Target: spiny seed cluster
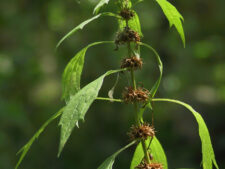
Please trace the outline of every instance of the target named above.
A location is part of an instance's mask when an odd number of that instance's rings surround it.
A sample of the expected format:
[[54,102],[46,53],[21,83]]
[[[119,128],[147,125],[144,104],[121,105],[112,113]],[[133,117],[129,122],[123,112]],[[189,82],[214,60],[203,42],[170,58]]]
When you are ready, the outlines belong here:
[[142,163],[140,164],[136,167],[134,168],[139,169],[163,169],[163,168],[162,164],[158,163],[153,163],[149,164],[145,163]]
[[121,16],[126,20],[128,20],[134,17],[134,15],[135,15],[133,11],[127,8],[125,8],[121,10],[119,14],[121,15],[119,16]]
[[141,69],[143,64],[142,59],[135,56],[132,57],[128,58],[125,58],[123,59],[121,64],[121,68],[128,68],[128,70],[134,69],[133,70]]
[[131,141],[132,140],[142,139],[146,140],[149,137],[154,137],[155,135],[155,133],[154,128],[147,123],[143,123],[145,124],[141,124],[140,126],[131,126],[130,131],[129,130],[128,135]]
[[140,42],[140,38],[139,34],[135,31],[129,28],[130,27],[125,27],[123,31],[118,33],[117,34],[115,41],[116,46],[116,50],[117,50],[119,45],[122,45],[128,42],[133,42],[137,43]]
[[126,87],[125,90],[122,95],[123,99],[125,103],[132,103],[132,104],[136,102],[147,102],[149,97],[150,93],[147,89],[141,88],[140,87],[136,89],[133,89],[133,87]]

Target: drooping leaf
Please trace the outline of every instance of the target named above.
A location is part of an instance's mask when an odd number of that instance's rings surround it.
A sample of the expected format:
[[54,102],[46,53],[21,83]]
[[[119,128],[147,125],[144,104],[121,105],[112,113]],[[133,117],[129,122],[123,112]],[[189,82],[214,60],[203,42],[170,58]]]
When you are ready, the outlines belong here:
[[[138,32],[138,34],[142,37],[143,35],[141,29],[141,27],[138,15],[135,11],[133,11],[134,13],[134,17],[128,21],[129,27],[133,30],[137,32]],[[119,25],[119,29],[121,32],[124,28],[125,26],[126,28],[126,22],[125,20],[121,18],[122,19],[118,19]]]
[[184,20],[182,16],[178,11],[175,6],[174,6],[169,2],[166,0],[157,0],[155,1],[159,4],[163,11],[169,22],[171,28],[174,25],[178,32],[182,40],[184,46],[185,48],[185,36],[182,24],[182,20],[183,22]]
[[58,156],[59,156],[73,129],[78,123],[79,120],[84,120],[85,115],[90,106],[96,98],[101,87],[104,79],[107,76],[113,73],[115,73],[123,70],[125,69],[122,69],[118,70],[112,70],[107,72],[95,80],[84,87],[80,90],[73,96],[72,96],[70,100],[66,106],[60,120],[59,124],[61,127],[61,135],[60,140],[59,151]]
[[183,102],[177,100],[169,99],[152,99],[152,101],[157,101],[170,102],[175,103],[181,105],[185,107],[190,111],[192,112],[194,116],[197,121],[199,128],[199,133],[202,144],[202,161],[203,169],[211,169],[213,168],[213,164],[218,169],[220,169],[219,168],[216,161],[213,148],[212,145],[209,132],[207,127],[203,119],[199,113],[194,110],[191,106]]
[[66,67],[64,71],[62,80],[63,92],[62,98],[64,98],[67,103],[70,99],[70,96],[72,96],[80,90],[80,81],[84,63],[85,56],[87,49],[93,46],[101,44],[110,43],[115,43],[112,41],[103,41],[99,42],[95,42],[87,46],[78,52],[70,61]]
[[109,3],[109,0],[100,0],[97,5],[96,5],[94,9],[93,14],[98,14],[100,9],[105,5]]
[[[156,137],[154,137],[151,143],[150,147],[151,153],[153,156],[153,162],[157,162],[163,164],[163,169],[168,169],[167,159],[165,154],[163,148],[160,143]],[[142,148],[142,144],[140,142],[137,146],[132,159],[130,169],[135,169],[135,167],[139,165],[144,157],[144,152]],[[145,141],[146,145],[148,145],[150,141],[150,138]]]
[[144,43],[140,43],[140,45],[144,46],[151,50],[155,55],[157,60],[160,73],[158,80],[157,80],[153,86],[150,91],[152,97],[154,97],[158,89],[162,78],[163,70],[163,65],[159,55],[154,48],[153,48],[149,45]]
[[61,39],[58,43],[56,47],[57,48],[60,46],[63,41],[79,30],[83,29],[84,27],[85,26],[89,23],[97,19],[102,16],[112,16],[118,18],[120,18],[120,16],[116,14],[109,12],[104,12],[106,13],[101,13],[83,22],[74,28]]
[[120,153],[134,144],[135,144],[135,141],[132,142],[119,150],[115,153],[106,159],[97,169],[112,169],[115,159]]
[[61,109],[45,122],[41,127],[28,142],[19,150],[17,154],[21,153],[21,155],[18,162],[17,163],[15,169],[17,169],[21,163],[27,153],[35,140],[38,139],[39,136],[44,130],[47,126],[48,124],[61,115],[64,109],[63,107],[62,109]]

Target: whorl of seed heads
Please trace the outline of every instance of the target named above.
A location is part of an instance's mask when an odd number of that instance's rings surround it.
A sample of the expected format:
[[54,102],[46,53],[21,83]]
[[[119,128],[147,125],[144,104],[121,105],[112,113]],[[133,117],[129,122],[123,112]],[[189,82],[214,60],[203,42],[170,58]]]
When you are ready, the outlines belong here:
[[133,70],[141,69],[143,64],[142,59],[135,56],[132,57],[128,58],[125,58],[123,59],[121,64],[121,68],[128,68],[128,70],[134,69]]
[[144,163],[139,164],[136,168],[135,166],[135,169],[163,169],[163,168],[162,164],[158,163],[154,163],[148,164],[146,162]]
[[132,103],[132,104],[136,102],[147,102],[150,94],[150,92],[146,89],[140,87],[136,89],[133,89],[133,87],[126,87],[125,90],[122,95],[123,99],[125,103]]
[[135,15],[133,11],[127,8],[125,8],[121,10],[119,14],[120,14],[120,16],[126,20],[128,20],[134,17],[134,15]]
[[118,33],[117,34],[115,41],[116,46],[116,50],[117,50],[119,45],[122,45],[128,42],[133,42],[137,43],[140,42],[140,38],[139,34],[135,31],[129,28],[130,27],[125,27],[123,31]]
[[130,131],[129,130],[128,135],[131,141],[132,140],[142,139],[146,140],[149,137],[154,137],[155,135],[155,133],[154,128],[147,123],[143,123],[145,124],[141,124],[140,126],[131,126]]

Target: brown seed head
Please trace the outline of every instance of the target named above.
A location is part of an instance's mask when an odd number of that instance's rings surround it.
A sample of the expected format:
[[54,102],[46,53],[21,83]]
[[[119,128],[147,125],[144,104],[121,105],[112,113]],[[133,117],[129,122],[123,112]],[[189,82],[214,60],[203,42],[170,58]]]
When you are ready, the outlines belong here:
[[140,37],[138,33],[133,30],[132,31],[129,27],[125,27],[123,31],[118,33],[117,34],[115,41],[115,43],[118,49],[119,44],[120,45],[122,45],[128,42],[133,42],[137,43],[140,42]]
[[127,8],[125,8],[121,10],[119,14],[121,15],[119,16],[121,16],[126,20],[128,20],[134,17],[134,15],[135,15],[133,11]]
[[149,137],[154,137],[155,135],[155,133],[154,128],[147,123],[143,123],[145,124],[141,124],[140,126],[131,126],[129,133],[128,131],[128,136],[129,136],[131,140],[143,139],[145,140]]
[[145,163],[142,163],[140,164],[136,167],[134,168],[139,169],[163,169],[163,168],[162,164],[158,163],[153,163],[149,164]]
[[141,69],[143,64],[142,59],[135,56],[133,56],[129,58],[124,58],[122,61],[121,68],[128,68],[128,70],[135,69],[133,70]]
[[149,97],[150,93],[147,89],[141,88],[140,87],[136,89],[134,89],[131,87],[127,87],[123,93],[122,96],[125,103],[132,103],[132,104],[136,102],[147,102]]

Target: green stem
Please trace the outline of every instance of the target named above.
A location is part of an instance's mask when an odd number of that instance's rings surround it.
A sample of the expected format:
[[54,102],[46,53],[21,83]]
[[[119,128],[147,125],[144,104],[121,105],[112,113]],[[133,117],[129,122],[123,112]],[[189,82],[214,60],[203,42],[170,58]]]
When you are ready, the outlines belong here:
[[[142,139],[141,142],[143,150],[145,155],[145,159],[146,159],[148,164],[150,164],[151,163],[147,148],[145,141],[145,140]],[[139,114],[140,112],[138,111],[138,107],[137,103],[134,103],[135,115],[135,120],[137,125],[140,126],[141,124]],[[131,74],[131,79],[133,86],[134,90],[136,90],[137,89],[136,84],[135,76],[134,74],[134,70],[132,69],[130,70]],[[127,42],[128,56],[131,57],[132,57],[132,52],[130,42]],[[126,20],[126,27],[129,27],[128,20]]]
[[147,147],[145,141],[143,140],[141,140],[142,147],[144,152],[145,156],[146,159],[148,164],[150,164],[151,163],[148,151],[147,152]]
[[137,89],[136,84],[134,73],[134,71],[135,70],[131,69],[131,78],[134,90],[136,90]]
[[102,100],[114,102],[124,102],[120,99],[116,99],[108,98],[101,97],[97,97],[96,100]]

